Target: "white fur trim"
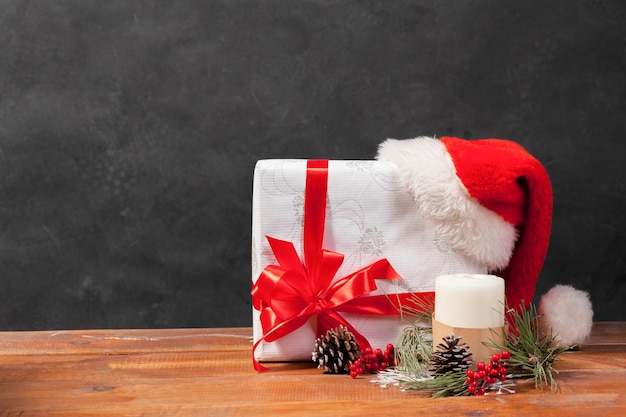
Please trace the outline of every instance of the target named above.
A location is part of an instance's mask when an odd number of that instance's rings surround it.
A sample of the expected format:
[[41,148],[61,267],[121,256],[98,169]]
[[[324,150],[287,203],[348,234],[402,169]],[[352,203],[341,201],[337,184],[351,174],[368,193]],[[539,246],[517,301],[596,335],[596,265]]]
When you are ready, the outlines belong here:
[[377,159],[395,163],[404,177],[405,186],[414,198],[421,213],[435,223],[441,237],[448,241],[453,247],[494,271],[506,267],[512,255],[517,237],[516,228],[494,212],[484,207],[472,197],[456,174],[456,169],[452,160],[443,143],[436,139],[428,137],[419,137],[414,139],[402,140],[388,139],[379,146]]
[[557,285],[541,297],[538,309],[541,319],[542,329],[547,336],[551,335],[555,337],[555,345],[565,347],[584,344],[590,335],[593,324],[593,309],[588,293],[567,285]]

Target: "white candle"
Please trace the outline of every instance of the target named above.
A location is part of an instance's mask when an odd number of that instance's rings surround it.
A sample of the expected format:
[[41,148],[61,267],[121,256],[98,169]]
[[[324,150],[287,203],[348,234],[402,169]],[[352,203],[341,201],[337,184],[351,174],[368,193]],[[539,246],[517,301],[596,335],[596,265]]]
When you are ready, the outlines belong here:
[[459,328],[496,328],[504,325],[504,291],[505,285],[503,279],[494,275],[472,274],[452,274],[437,277],[435,284],[435,316],[437,321],[448,326]]

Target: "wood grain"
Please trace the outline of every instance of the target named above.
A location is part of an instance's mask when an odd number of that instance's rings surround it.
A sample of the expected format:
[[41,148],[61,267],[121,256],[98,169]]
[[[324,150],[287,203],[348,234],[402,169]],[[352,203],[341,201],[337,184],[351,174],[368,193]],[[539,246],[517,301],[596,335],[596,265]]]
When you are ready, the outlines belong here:
[[597,415],[607,416],[622,414],[626,407],[626,322],[595,323],[591,340],[583,349],[563,354],[558,364],[559,392],[537,390],[528,381],[518,381],[515,395],[489,395],[484,397],[432,399],[419,392],[403,392],[395,387],[383,388],[371,383],[369,376],[352,379],[348,376],[324,375],[310,363],[274,363],[268,372],[256,373],[251,366],[251,328],[138,330],[106,330],[39,332],[0,332],[0,416],[228,416],[243,415],[266,416],[313,416],[414,415],[422,414],[483,416],[506,415],[578,416]]

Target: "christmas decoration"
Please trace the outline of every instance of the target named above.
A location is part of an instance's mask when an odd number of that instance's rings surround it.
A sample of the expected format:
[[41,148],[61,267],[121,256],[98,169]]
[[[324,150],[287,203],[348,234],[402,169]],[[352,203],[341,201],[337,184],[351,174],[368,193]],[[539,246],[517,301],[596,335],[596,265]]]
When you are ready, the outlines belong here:
[[330,329],[323,335],[317,338],[315,342],[315,349],[312,353],[312,360],[317,363],[319,369],[323,369],[325,373],[340,374],[344,374],[350,372],[350,366],[361,357],[360,347],[355,338],[353,333],[348,330],[345,326],[340,325],[336,328]]
[[434,293],[430,294],[418,293],[411,293],[405,298],[404,303],[400,303],[399,308],[400,316],[404,319],[408,319],[414,323],[418,323],[431,322],[435,307]]
[[[395,385],[404,390],[423,390],[435,397],[515,393],[513,378],[532,378],[536,388],[557,388],[555,362],[560,354],[584,342],[591,332],[593,313],[588,294],[568,286],[557,286],[542,298],[538,312],[531,302],[548,247],[551,228],[552,190],[549,177],[541,163],[515,142],[496,139],[475,140],[420,138],[401,141],[390,139],[380,145],[376,162],[311,160],[259,161],[255,170],[253,221],[253,362],[256,370],[264,370],[258,360],[297,360],[306,335],[318,328],[312,360],[327,374],[348,374],[353,378],[371,372],[381,386]],[[397,337],[397,348],[389,342],[384,350],[371,348],[371,341],[386,343],[390,336]],[[296,215],[295,223],[287,225],[282,214],[291,211]],[[364,217],[371,212],[377,226],[366,226]],[[347,238],[349,225],[357,225],[358,236]],[[383,194],[370,193],[369,184],[380,186]],[[399,324],[408,318],[411,325],[403,329]],[[443,266],[439,261],[449,257],[454,259]],[[334,252],[335,246],[350,251]],[[425,236],[435,236],[425,244]],[[332,231],[325,237],[325,226]],[[390,251],[384,247],[393,241]],[[361,215],[348,219],[353,212]]]
[[504,349],[501,353],[492,355],[490,362],[487,364],[478,361],[476,370],[470,369],[466,370],[466,376],[467,392],[471,395],[478,396],[485,395],[488,390],[495,390],[499,393],[505,390],[511,393],[515,392],[507,387],[504,383],[507,379],[507,369],[504,362],[510,360],[510,352]]
[[548,387],[553,390],[558,388],[555,376],[558,372],[553,365],[560,354],[571,349],[571,346],[555,346],[556,337],[551,332],[547,334],[543,332],[535,305],[531,304],[527,310],[521,309],[521,313],[516,310],[512,310],[513,325],[516,331],[509,334],[504,345],[491,341],[485,342],[498,349],[508,350],[510,357],[507,361],[516,377],[528,377],[535,381],[535,387],[542,389]]
[[[398,347],[396,367],[378,374],[374,382],[382,386],[395,385],[404,390],[416,390],[429,391],[433,397],[472,395],[483,395],[490,391],[498,393],[514,393],[512,378],[527,378],[534,380],[536,388],[543,389],[548,387],[553,390],[558,388],[555,377],[558,373],[553,364],[561,354],[572,348],[571,346],[560,346],[555,343],[555,336],[551,333],[545,333],[546,328],[541,326],[540,317],[534,304],[527,309],[520,306],[519,311],[511,308],[509,317],[514,321],[509,325],[516,330],[507,334],[494,334],[495,338],[486,340],[482,343],[498,351],[486,362],[480,361],[470,368],[468,360],[471,354],[471,347],[460,343],[462,336],[449,335],[441,339],[427,361],[423,353],[416,354],[423,343],[423,334],[427,334],[428,329],[419,329],[413,326],[407,328]],[[411,360],[410,354],[415,355]]]
[[411,373],[400,367],[384,372],[379,373],[375,381],[382,386],[395,385],[404,390],[416,390],[429,392],[432,397],[463,396],[474,395],[472,396],[484,395],[490,391],[499,394],[516,392],[511,388],[515,385],[511,382],[512,375],[508,373],[506,365],[511,356],[507,349],[493,355],[488,363],[480,362],[476,363],[476,369],[470,368],[471,364],[467,359],[471,353],[467,347],[462,347],[459,337],[449,335],[443,339],[443,343],[439,343],[430,360],[431,366],[428,372],[419,374]]
[[434,375],[443,375],[449,373],[466,371],[472,365],[472,361],[468,359],[472,354],[468,347],[464,343],[460,343],[462,337],[456,337],[452,334],[444,337],[443,342],[438,344],[430,359],[431,371]]
[[503,327],[505,318],[504,313],[505,281],[498,276],[481,274],[458,273],[438,276],[435,281],[435,308],[436,320],[449,326],[463,328],[492,328]]
[[505,284],[503,279],[494,275],[474,274],[451,274],[438,276],[435,285],[435,312],[432,323],[433,338],[438,341],[450,334],[462,335],[464,340],[472,349],[472,358],[475,362],[488,360],[495,351],[481,342],[504,332],[505,318]]
[[554,337],[553,345],[558,346],[575,346],[582,345],[590,335],[593,324],[593,311],[591,302],[589,298],[589,294],[585,292],[566,285],[557,285],[541,297],[538,307],[538,311],[541,329],[544,334],[552,333]]
[[453,396],[469,396],[468,385],[466,381],[466,372],[453,372],[447,374],[425,378],[407,378],[401,381],[399,384],[403,390],[416,390],[429,392],[433,398],[437,398]]
[[533,298],[536,282],[547,252],[551,228],[552,204],[552,190],[549,176],[541,163],[517,143],[496,139],[470,140],[448,137],[439,139],[419,137],[414,139],[402,140],[389,139],[380,145],[376,159],[395,162],[404,178],[405,186],[414,198],[418,212],[435,223],[439,234],[456,250],[472,258],[506,280],[506,296],[510,305],[527,307]]
[[373,350],[370,348],[366,348],[362,354],[350,367],[350,375],[353,379],[364,373],[376,373],[384,370],[394,365],[395,361],[394,347],[391,343],[386,346],[384,353],[380,348]]
[[396,355],[396,360],[397,366],[412,375],[427,375],[429,372],[429,360],[433,352],[433,337],[431,328],[419,326],[411,326],[404,329],[399,340]]

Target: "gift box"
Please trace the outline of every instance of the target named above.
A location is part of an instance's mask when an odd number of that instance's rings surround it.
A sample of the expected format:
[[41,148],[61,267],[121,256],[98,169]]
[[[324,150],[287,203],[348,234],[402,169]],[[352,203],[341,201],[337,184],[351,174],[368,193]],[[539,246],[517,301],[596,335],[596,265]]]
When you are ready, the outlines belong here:
[[[252,245],[253,316],[254,357],[256,361],[289,361],[310,360],[315,340],[319,335],[321,319],[325,323],[346,322],[374,348],[397,342],[400,333],[409,323],[398,314],[388,314],[390,309],[379,305],[394,299],[396,294],[432,294],[436,276],[461,272],[472,273],[487,273],[486,268],[451,247],[438,233],[434,224],[419,214],[412,198],[404,187],[399,170],[395,164],[383,161],[331,160],[312,168],[308,160],[274,160],[259,160],[255,166],[253,188]],[[312,274],[311,268],[325,276],[334,299],[318,301],[292,293],[301,291],[310,295],[308,284],[293,277]],[[345,301],[345,287],[339,287],[349,280],[360,282],[350,286],[351,295],[356,287],[365,289],[342,307],[329,308]],[[260,279],[264,281],[265,301],[261,302],[256,283]],[[378,308],[352,308],[373,299],[377,300]],[[321,185],[316,189],[308,183],[323,170]],[[297,317],[290,317],[295,304],[307,313]],[[279,281],[284,278],[300,282],[287,287]],[[316,267],[310,265],[324,257],[326,266]],[[385,270],[386,277],[375,276]],[[268,294],[277,298],[267,302]],[[329,268],[336,272],[325,275]],[[377,280],[369,281],[370,274]]]

